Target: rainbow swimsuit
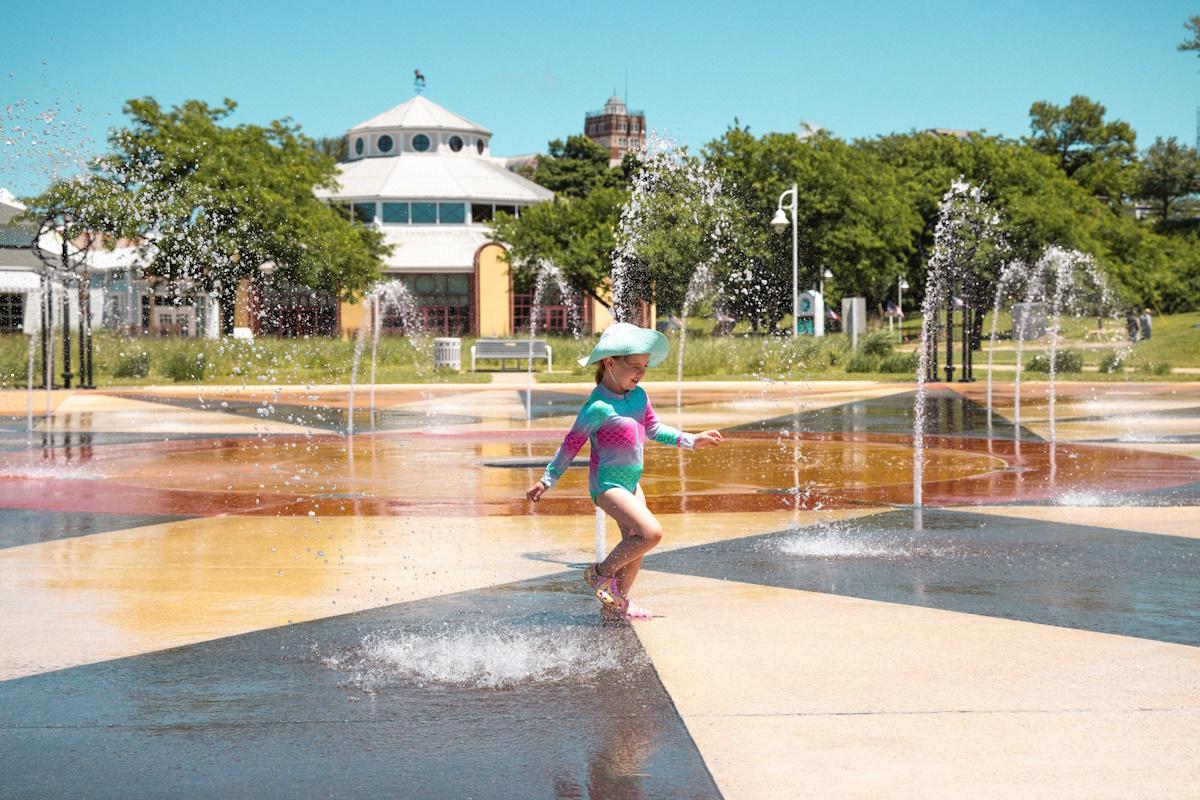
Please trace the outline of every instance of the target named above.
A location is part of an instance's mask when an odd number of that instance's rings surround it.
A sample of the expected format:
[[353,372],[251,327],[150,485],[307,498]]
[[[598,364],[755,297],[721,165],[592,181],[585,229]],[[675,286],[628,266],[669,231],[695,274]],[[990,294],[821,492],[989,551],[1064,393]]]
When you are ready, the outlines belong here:
[[695,436],[660,423],[651,406],[646,391],[639,386],[624,394],[616,393],[599,384],[591,393],[541,479],[548,488],[552,487],[563,474],[585,442],[590,442],[589,491],[593,501],[606,490],[618,487],[635,494],[643,469],[643,446],[647,438],[669,445],[694,449]]

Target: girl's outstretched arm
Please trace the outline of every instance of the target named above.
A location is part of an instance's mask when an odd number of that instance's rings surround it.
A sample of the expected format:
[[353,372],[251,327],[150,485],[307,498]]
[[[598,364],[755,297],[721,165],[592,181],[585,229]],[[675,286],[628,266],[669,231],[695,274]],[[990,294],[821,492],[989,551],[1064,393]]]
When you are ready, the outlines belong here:
[[694,450],[696,446],[696,439],[695,435],[684,432],[670,426],[660,421],[655,413],[647,396],[646,401],[644,422],[647,438],[663,444]]

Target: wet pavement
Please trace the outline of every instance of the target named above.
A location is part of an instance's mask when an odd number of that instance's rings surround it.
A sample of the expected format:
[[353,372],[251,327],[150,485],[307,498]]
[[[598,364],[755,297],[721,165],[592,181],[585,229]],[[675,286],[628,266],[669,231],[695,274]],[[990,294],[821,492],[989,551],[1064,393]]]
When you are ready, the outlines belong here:
[[594,550],[594,516],[580,464],[535,508],[524,499],[591,386],[567,384],[526,392],[500,385],[385,387],[355,395],[355,438],[344,437],[350,399],[344,387],[169,387],[52,395],[53,416],[38,416],[29,449],[22,394],[0,396],[0,579],[6,612],[0,619],[0,797],[377,797],[666,797],[1185,796],[1200,774],[1184,743],[1200,738],[1200,388],[1194,385],[1060,384],[1056,441],[1050,442],[1044,385],[1026,384],[1018,438],[1011,386],[998,383],[990,419],[981,384],[936,386],[929,399],[924,508],[913,524],[910,386],[851,382],[833,384],[689,383],[676,410],[673,384],[647,387],[662,420],[692,430],[721,427],[726,445],[696,454],[649,445],[643,486],[667,533],[646,563],[634,594],[655,619],[605,627],[577,575]]

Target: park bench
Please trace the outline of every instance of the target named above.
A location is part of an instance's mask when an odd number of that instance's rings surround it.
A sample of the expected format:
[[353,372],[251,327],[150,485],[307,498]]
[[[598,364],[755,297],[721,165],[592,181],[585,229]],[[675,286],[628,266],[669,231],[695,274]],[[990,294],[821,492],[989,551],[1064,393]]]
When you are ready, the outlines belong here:
[[543,340],[521,340],[479,339],[471,348],[471,370],[476,371],[476,361],[488,359],[501,361],[501,370],[505,368],[506,361],[512,359],[517,361],[524,360],[531,363],[533,359],[546,359],[548,372],[552,370],[552,348]]

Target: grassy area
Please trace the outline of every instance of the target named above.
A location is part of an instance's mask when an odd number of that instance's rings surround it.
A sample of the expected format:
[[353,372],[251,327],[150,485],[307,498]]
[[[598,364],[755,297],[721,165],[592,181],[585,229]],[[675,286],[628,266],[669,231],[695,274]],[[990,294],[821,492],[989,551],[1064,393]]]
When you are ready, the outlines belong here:
[[[284,384],[324,384],[349,382],[354,352],[354,341],[320,338],[283,340],[260,338],[251,343],[245,341],[134,337],[121,337],[106,332],[93,337],[93,370],[95,383],[100,386],[127,386],[168,383],[271,385]],[[489,382],[488,375],[432,368],[431,342],[418,340],[416,348],[406,337],[382,337],[377,351],[376,376],[377,383]],[[28,338],[23,335],[0,336],[0,389],[26,386]],[[369,342],[359,368],[359,380],[367,380],[370,368]],[[72,371],[78,371],[78,337],[72,339]],[[40,347],[35,364],[35,385],[40,381]],[[55,361],[55,379],[61,374],[61,362]],[[61,343],[55,339],[56,356],[61,359]]]
[[[1071,350],[1080,354],[1085,366],[1097,367],[1117,353],[1129,353],[1125,366],[1137,372],[1149,372],[1177,367],[1200,369],[1200,311],[1154,318],[1151,340],[1135,343],[1130,350],[1123,325],[1118,328],[1112,320],[1106,320],[1103,330],[1098,330],[1095,319],[1064,319],[1062,323],[1063,334],[1058,346],[1060,350]],[[993,360],[996,365],[1016,365],[1015,342],[1007,335],[1011,328],[1011,321],[1006,314],[1001,316],[999,330],[1005,332],[1005,338],[997,340]],[[1025,365],[1037,354],[1048,350],[1050,343],[1049,337],[1025,343]],[[985,340],[982,352],[976,353],[976,363],[986,366],[990,343]],[[990,315],[985,320],[984,332],[990,332]]]
[[[101,332],[94,340],[94,381],[101,386],[127,386],[164,383],[239,384],[254,385],[348,383],[355,342],[337,339],[259,339],[255,341],[129,338]],[[888,335],[885,326],[860,339],[860,352],[852,353],[848,336],[835,334],[820,338],[751,335],[745,332],[717,338],[689,325],[683,373],[684,380],[911,380],[916,375],[912,342],[891,353],[898,337]],[[1200,367],[1200,312],[1155,318],[1153,338],[1135,345],[1123,371],[1108,375],[1089,370],[1081,374],[1087,380],[1200,379],[1196,375],[1169,374],[1170,367]],[[480,362],[480,372],[469,373],[470,336],[462,339],[463,372],[432,368],[432,342],[427,339],[413,343],[405,337],[382,337],[379,344],[375,381],[380,383],[489,382],[488,371],[500,369],[499,362]],[[547,373],[545,362],[534,362],[539,382],[591,382],[593,370],[579,367],[576,360],[590,352],[595,338],[550,337],[555,372]],[[1095,320],[1064,320],[1065,339],[1060,349],[1079,353],[1085,367],[1098,367],[1121,343],[1096,345]],[[25,386],[28,339],[21,335],[0,336],[0,389]],[[679,333],[671,332],[672,356],[648,373],[649,380],[675,380]],[[994,356],[996,365],[1016,364],[1012,340],[1000,340]],[[1027,343],[1026,365],[1048,346],[1048,339]],[[976,376],[982,379],[987,361],[987,350],[975,354]],[[920,320],[906,320],[905,334],[919,333]],[[369,349],[360,366],[360,380],[368,380]],[[74,370],[78,367],[77,337],[72,342]],[[1011,330],[1007,317],[1001,319],[1000,330]],[[1110,321],[1107,332],[1120,336]]]

